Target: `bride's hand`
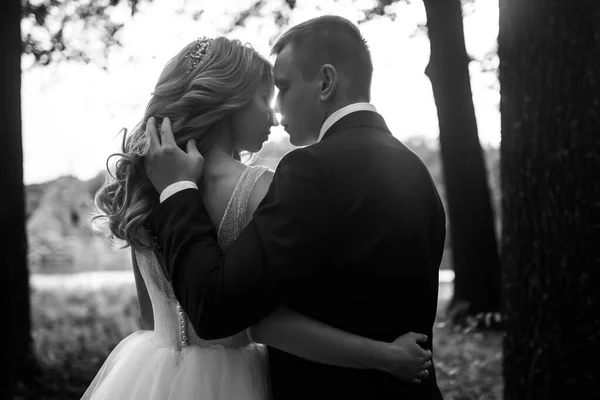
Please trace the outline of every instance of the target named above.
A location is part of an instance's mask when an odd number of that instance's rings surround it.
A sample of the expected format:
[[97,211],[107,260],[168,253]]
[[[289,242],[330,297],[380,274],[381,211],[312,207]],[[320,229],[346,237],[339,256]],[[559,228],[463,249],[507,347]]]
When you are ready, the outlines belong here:
[[427,336],[419,333],[409,332],[397,338],[391,343],[386,343],[387,350],[383,370],[400,379],[416,383],[419,383],[428,376],[432,365],[432,352],[422,348],[419,344],[427,341]]

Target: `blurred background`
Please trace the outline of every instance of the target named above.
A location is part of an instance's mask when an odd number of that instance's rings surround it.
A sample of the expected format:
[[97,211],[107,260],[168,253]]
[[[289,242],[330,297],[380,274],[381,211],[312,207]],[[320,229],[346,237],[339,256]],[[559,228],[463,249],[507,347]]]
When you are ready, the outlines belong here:
[[[445,193],[439,142],[440,129],[431,81],[425,73],[431,53],[423,2],[353,0],[293,1],[263,1],[229,0],[213,3],[207,1],[159,0],[133,2],[47,2],[27,1],[32,12],[24,17],[21,24],[26,43],[22,63],[22,92],[24,175],[27,193],[28,234],[31,242],[29,259],[32,272],[41,274],[110,270],[130,270],[127,252],[111,254],[106,248],[104,239],[93,235],[88,228],[90,199],[105,178],[107,157],[120,149],[122,127],[130,130],[139,122],[159,74],[167,61],[185,45],[198,36],[226,35],[249,43],[266,56],[274,40],[288,27],[322,14],[337,14],[356,22],[370,45],[375,67],[371,101],[385,118],[392,132],[418,154],[427,165],[443,197]],[[499,159],[500,123],[496,44],[498,29],[498,5],[496,0],[464,1],[463,8],[464,35],[476,125],[495,211],[499,208]],[[275,127],[269,141],[254,162],[275,168],[280,158],[292,148],[282,127]]]
[[[267,57],[276,38],[289,27],[322,14],[339,14],[356,23],[370,45],[375,66],[371,99],[394,134],[424,160],[442,197],[448,221],[446,247],[440,270],[438,313],[434,329],[434,358],[438,382],[445,399],[531,399],[600,398],[600,348],[600,178],[600,3],[596,0],[196,0],[3,0],[1,7],[0,42],[0,227],[5,234],[0,242],[1,304],[6,306],[3,328],[9,338],[3,359],[10,372],[0,375],[1,399],[79,399],[112,349],[127,335],[141,328],[129,250],[114,248],[103,235],[90,230],[91,199],[106,177],[106,158],[119,149],[123,127],[130,130],[138,123],[163,66],[185,45],[198,37],[223,35],[249,43]],[[269,140],[251,162],[276,167],[282,156],[293,149],[281,128],[275,128]]]
[[[449,213],[448,240],[440,274],[439,316],[436,326],[436,362],[439,384],[446,398],[502,398],[500,306],[500,266],[497,237],[500,231],[499,165],[500,125],[497,41],[499,12],[497,0],[469,0],[445,2],[413,0],[221,0],[58,1],[22,0],[22,124],[28,260],[30,275],[33,343],[43,372],[21,387],[21,398],[79,398],[112,348],[125,336],[140,327],[129,249],[115,249],[103,235],[90,231],[91,199],[105,178],[107,157],[120,149],[122,127],[130,130],[139,122],[163,66],[185,45],[200,36],[224,35],[247,42],[267,57],[276,38],[289,27],[321,14],[341,15],[358,24],[371,49],[374,65],[372,100],[394,134],[422,158],[431,173]],[[283,155],[293,149],[284,131],[278,126],[253,162],[275,168]],[[475,192],[475,201],[465,201]]]

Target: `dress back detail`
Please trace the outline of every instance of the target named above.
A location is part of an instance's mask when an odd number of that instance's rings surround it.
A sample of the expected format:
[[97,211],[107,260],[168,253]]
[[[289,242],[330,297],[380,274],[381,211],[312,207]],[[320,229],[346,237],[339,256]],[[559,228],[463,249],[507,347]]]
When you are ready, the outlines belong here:
[[[249,343],[244,332],[228,338],[207,341],[198,337],[176,298],[171,285],[164,275],[158,260],[152,252],[140,252],[136,251],[135,255],[140,271],[148,291],[152,304],[154,319],[154,339],[159,346],[180,349],[189,345],[194,345],[205,347],[223,346],[228,347],[242,347]],[[230,198],[217,232],[219,245],[223,249],[227,248],[238,236],[251,219],[247,214],[248,199],[253,188],[257,181],[268,168],[261,166],[251,166],[244,170],[238,181]]]

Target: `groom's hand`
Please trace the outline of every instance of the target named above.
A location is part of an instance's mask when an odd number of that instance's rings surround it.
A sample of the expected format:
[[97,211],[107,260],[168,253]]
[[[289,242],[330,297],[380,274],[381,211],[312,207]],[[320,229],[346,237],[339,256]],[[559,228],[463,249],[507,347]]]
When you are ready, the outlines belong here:
[[390,343],[387,366],[385,370],[389,373],[400,379],[418,383],[427,377],[432,366],[432,351],[423,349],[419,343],[424,343],[428,340],[426,335],[412,332],[410,332],[397,338],[394,342]]
[[147,140],[149,141],[149,150],[145,158],[145,170],[148,177],[152,184],[159,194],[170,185],[176,182],[183,181],[191,181],[197,183],[200,179],[202,175],[204,160],[197,149],[193,139],[187,142],[187,151],[181,150],[176,144],[171,127],[170,119],[166,118],[163,121],[160,132],[160,137],[157,131],[155,118],[151,117],[148,121],[146,127]]

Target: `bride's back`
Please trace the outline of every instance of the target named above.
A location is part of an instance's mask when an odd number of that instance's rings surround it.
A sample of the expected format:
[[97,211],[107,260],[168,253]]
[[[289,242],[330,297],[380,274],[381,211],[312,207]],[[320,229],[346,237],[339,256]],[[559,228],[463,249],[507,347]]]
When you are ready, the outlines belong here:
[[140,252],[136,251],[135,256],[152,304],[154,324],[154,339],[158,345],[163,347],[180,348],[189,345],[197,345],[205,347],[220,345],[227,347],[239,347],[246,344],[246,340],[242,336],[210,341],[204,340],[198,337],[177,300],[171,286],[163,274],[157,258],[153,252]]
[[[146,285],[152,304],[154,320],[154,333],[156,342],[162,346],[179,348],[188,344],[204,346],[221,345],[228,347],[239,347],[247,344],[245,334],[213,341],[206,341],[198,337],[183,310],[179,305],[172,288],[162,272],[158,259],[153,252],[136,252],[136,259],[143,279]],[[254,187],[261,177],[269,169],[260,166],[250,167],[240,164],[240,168],[234,168],[218,176],[213,176],[202,186],[204,203],[214,224],[218,229],[218,237],[220,246],[224,248],[234,241],[249,221],[252,213],[248,211],[248,204]],[[262,197],[264,193],[260,189],[258,196]]]

